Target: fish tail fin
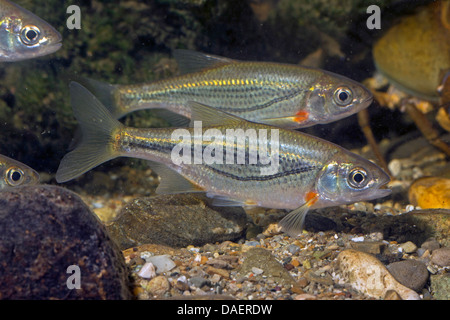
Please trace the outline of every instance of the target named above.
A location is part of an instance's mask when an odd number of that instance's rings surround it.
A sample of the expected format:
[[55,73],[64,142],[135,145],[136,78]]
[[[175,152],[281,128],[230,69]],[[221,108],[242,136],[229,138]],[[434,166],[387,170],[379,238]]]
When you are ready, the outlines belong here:
[[125,113],[119,102],[116,98],[116,94],[115,93],[118,86],[88,78],[82,77],[77,77],[76,80],[83,86],[91,92],[103,105],[111,114],[111,115],[117,119],[125,115]]
[[85,88],[77,82],[71,82],[70,86],[71,102],[74,114],[80,125],[82,136],[81,140],[76,149],[70,152],[63,157],[56,174],[56,182],[61,183],[71,180],[99,165],[120,155],[118,152],[114,151],[114,133],[124,126],[112,116],[95,96],[94,96]]

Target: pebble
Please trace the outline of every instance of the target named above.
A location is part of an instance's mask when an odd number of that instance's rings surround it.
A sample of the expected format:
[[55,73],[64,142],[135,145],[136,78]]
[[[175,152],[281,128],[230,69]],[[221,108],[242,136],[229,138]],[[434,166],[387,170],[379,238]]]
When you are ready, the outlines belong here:
[[275,258],[268,249],[258,248],[252,248],[246,252],[244,261],[238,273],[245,278],[248,274],[253,273],[253,270],[263,270],[259,274],[255,274],[255,279],[259,279],[263,275],[268,278],[281,285],[289,287],[296,284],[295,280],[285,268]]
[[142,267],[138,273],[138,277],[139,276],[146,279],[150,279],[156,276],[155,268],[152,262],[146,262]]
[[396,291],[392,290],[388,290],[385,295],[384,300],[402,300],[402,298],[400,296]]
[[156,276],[155,278],[151,279],[148,283],[146,287],[146,289],[152,296],[161,297],[167,292],[168,292],[170,288],[170,284],[166,277],[164,276]]
[[195,286],[196,288],[200,288],[208,284],[210,282],[205,278],[200,276],[196,276],[189,279],[188,282],[191,286]]
[[[64,188],[46,185],[26,186],[0,192],[0,273],[0,299],[129,299],[132,295],[129,288],[128,271],[122,253],[111,239],[99,220],[78,195]],[[81,276],[77,282],[77,273]],[[75,289],[78,284],[81,289]],[[67,283],[74,287],[70,288]]]
[[299,253],[300,247],[294,244],[290,244],[287,248],[287,249],[290,254],[295,255],[298,251]]
[[450,300],[450,273],[444,273],[446,274],[435,275],[431,275],[430,280],[431,285],[431,289],[433,293],[433,297],[438,300]]
[[437,177],[425,177],[417,180],[412,183],[409,189],[408,194],[409,200],[411,204],[415,206],[419,206],[423,209],[439,208],[446,209],[450,209],[450,179]]
[[403,252],[407,253],[411,253],[416,252],[417,248],[417,247],[413,242],[409,241],[402,244],[400,244],[400,248],[401,248]]
[[450,248],[448,247],[443,247],[445,248],[441,248],[433,250],[431,258],[431,262],[439,266],[444,267],[450,267]]
[[240,207],[215,207],[209,206],[206,196],[198,194],[176,194],[174,195],[161,195],[153,197],[138,198],[131,201],[121,210],[118,217],[112,224],[107,226],[108,230],[119,245],[122,250],[135,246],[151,243],[165,245],[173,247],[182,247],[190,245],[198,246],[219,241],[234,240],[242,236],[245,232],[247,221],[247,217],[244,210]]
[[415,260],[410,259],[396,262],[387,265],[387,268],[394,278],[401,284],[419,293],[425,285],[429,277],[428,271],[426,265],[422,262]]
[[363,242],[365,240],[364,236],[358,236],[360,237],[355,237],[351,239],[351,241],[356,242]]
[[440,245],[438,241],[435,240],[437,239],[432,238],[427,240],[421,245],[421,247],[422,249],[427,250],[431,252],[435,250],[440,248]]
[[395,177],[399,176],[400,171],[401,173],[402,166],[401,161],[398,159],[394,159],[389,162],[388,167],[392,175]]
[[347,249],[338,254],[337,262],[340,273],[345,280],[347,282],[355,289],[377,299],[384,299],[388,291],[392,290],[398,293],[403,300],[420,300],[419,295],[414,291],[402,285],[392,276],[381,262],[373,256],[369,254],[351,249]]
[[380,241],[364,241],[362,242],[351,242],[350,244],[351,248],[355,249],[356,250],[361,251],[372,254],[380,254],[382,249],[385,245],[385,243]]
[[173,269],[177,265],[170,259],[169,255],[158,255],[156,256],[152,256],[145,259],[147,262],[153,264],[156,269],[156,274],[161,274],[169,271]]

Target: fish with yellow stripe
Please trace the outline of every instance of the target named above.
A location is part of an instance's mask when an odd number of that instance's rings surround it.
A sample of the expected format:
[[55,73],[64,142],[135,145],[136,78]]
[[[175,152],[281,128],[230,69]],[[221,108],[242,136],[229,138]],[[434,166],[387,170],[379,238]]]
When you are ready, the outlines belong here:
[[53,53],[60,49],[62,38],[59,32],[48,23],[29,11],[8,0],[0,0],[0,62],[8,62],[19,61],[39,57]]
[[288,64],[264,62],[240,61],[188,50],[175,50],[174,54],[182,74],[179,76],[145,84],[121,85],[112,85],[89,79],[78,80],[95,95],[110,111],[114,117],[119,118],[126,114],[138,110],[160,108],[191,118],[191,112],[187,102],[195,101],[250,121],[288,128],[301,128],[328,123],[347,117],[369,106],[373,99],[371,92],[359,83],[343,76],[323,70]]
[[0,155],[0,190],[18,186],[25,185],[37,184],[39,181],[39,174],[34,170],[28,166],[18,161],[3,155]]
[[[60,183],[74,179],[102,163],[117,157],[131,157],[150,160],[152,169],[158,174],[161,180],[156,192],[160,194],[195,192],[204,192],[213,199],[213,204],[231,206],[255,206],[285,209],[294,209],[280,223],[284,231],[295,237],[301,230],[305,215],[310,209],[334,206],[386,196],[391,192],[383,187],[389,182],[389,176],[375,164],[332,143],[297,131],[251,122],[195,102],[188,103],[192,111],[191,127],[183,128],[138,128],[126,127],[113,117],[97,98],[79,83],[72,82],[70,86],[73,111],[81,127],[83,138],[77,148],[65,155],[56,173],[56,180]],[[242,134],[235,134],[239,129]],[[259,134],[252,137],[255,132]]]

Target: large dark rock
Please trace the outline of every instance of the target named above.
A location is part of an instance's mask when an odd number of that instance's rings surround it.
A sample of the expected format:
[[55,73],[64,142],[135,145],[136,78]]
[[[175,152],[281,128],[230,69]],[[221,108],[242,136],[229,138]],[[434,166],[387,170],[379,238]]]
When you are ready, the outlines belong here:
[[234,240],[242,236],[246,230],[247,216],[244,210],[240,207],[214,207],[209,205],[208,200],[204,195],[196,194],[177,194],[173,195],[163,195],[134,199],[123,208],[115,222],[107,227],[111,235],[119,245],[122,250],[134,246],[145,244],[159,244],[174,247],[184,247],[188,245],[202,246],[207,243],[221,242],[227,240]]
[[[8,191],[0,192],[0,299],[123,299],[132,298],[129,289],[128,274],[122,253],[108,235],[102,224],[76,194],[61,187],[49,186],[27,186]],[[79,282],[80,288],[73,288]]]

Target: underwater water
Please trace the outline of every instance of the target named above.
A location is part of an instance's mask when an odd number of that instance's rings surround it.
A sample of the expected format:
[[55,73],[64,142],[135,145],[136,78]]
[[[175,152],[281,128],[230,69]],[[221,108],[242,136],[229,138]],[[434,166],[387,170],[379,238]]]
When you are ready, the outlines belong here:
[[[62,38],[62,46],[41,55],[0,62],[0,155],[19,161],[39,173],[40,184],[61,187],[76,193],[100,219],[124,255],[137,280],[132,296],[141,299],[164,298],[200,294],[190,282],[170,283],[163,293],[153,291],[136,275],[144,261],[131,266],[129,248],[154,244],[177,248],[198,247],[231,241],[241,244],[254,240],[271,225],[280,221],[288,210],[302,208],[292,223],[305,223],[306,211],[318,213],[334,221],[331,228],[306,225],[317,248],[332,247],[333,235],[339,232],[339,240],[381,233],[386,247],[413,241],[418,249],[431,237],[447,251],[450,241],[448,225],[450,204],[450,125],[447,76],[450,69],[450,21],[449,1],[378,1],[358,0],[343,1],[249,0],[230,0],[78,1],[42,1],[16,0],[17,4],[44,20],[35,23],[49,23]],[[223,176],[238,176],[236,184],[197,172],[184,175],[184,181],[167,174],[171,187],[161,183],[167,171],[146,161],[164,162],[161,155],[139,156],[148,151],[137,142],[151,138],[152,129],[173,127],[173,117],[145,105],[146,94],[152,90],[159,93],[157,103],[164,107],[167,99],[180,99],[170,111],[195,100],[208,106],[193,108],[192,115],[209,124],[236,127],[240,120],[221,113],[236,110],[235,116],[262,123],[267,128],[286,127],[297,132],[282,142],[282,160],[294,149],[299,153],[283,169],[301,172],[316,170],[317,175],[281,180],[267,186],[261,180],[246,177],[250,169],[222,170]],[[101,146],[84,147],[88,136],[82,118],[94,119],[91,131],[106,123],[95,118],[105,110],[89,113],[96,98],[110,111],[121,104],[131,106],[117,121],[126,126],[147,130],[131,142],[120,140],[116,123],[104,145],[117,152],[106,155],[93,152]],[[358,169],[350,174],[357,189],[370,178],[374,188],[362,196],[349,190],[341,198],[322,197],[322,190],[329,190],[335,181],[320,180],[319,176],[331,162],[341,164],[340,148],[356,153]],[[305,271],[310,270],[295,251],[290,254],[289,270],[296,282],[306,277],[310,283],[298,291],[272,290],[273,296],[254,293],[252,298],[351,298],[348,294],[322,295],[325,284],[307,277]],[[423,285],[412,294],[396,291],[400,298],[448,299],[450,292],[431,286],[450,266],[425,257],[416,250],[408,253],[433,270]],[[431,217],[423,233],[391,228],[388,217],[400,216],[413,209]],[[225,84],[201,91],[200,84],[213,84],[215,78],[228,72],[237,79],[235,88],[222,92]],[[212,221],[205,212],[191,218],[188,213],[202,210],[215,193],[222,220]],[[337,244],[327,257],[315,259],[312,270],[323,268],[348,246]],[[199,191],[208,194],[208,200],[186,199],[156,191],[158,186],[173,193],[179,189],[182,196]],[[354,299],[386,298],[386,294],[375,294],[369,289],[355,287]],[[210,268],[206,275],[233,279],[237,262],[228,262],[226,275]],[[242,288],[231,288],[218,280],[223,292],[241,299],[250,299]],[[197,257],[192,250],[179,255],[177,269]],[[153,214],[169,215],[153,222],[133,212],[144,209]],[[384,264],[408,259],[395,253],[377,252],[386,256]],[[93,94],[73,89],[72,80],[85,85]],[[296,247],[306,246],[308,236],[300,232]],[[63,157],[78,149],[81,156],[64,162]],[[313,118],[314,112],[326,119],[301,127]],[[214,291],[209,278],[209,285],[196,286],[204,292]],[[0,286],[0,298],[15,298],[10,294]],[[189,50],[187,56],[175,59],[179,49]],[[247,188],[243,182],[248,180],[259,181]],[[274,236],[286,236],[282,241],[294,241],[279,231]],[[54,42],[59,43],[56,33],[49,29]],[[314,142],[305,141],[301,133],[308,134]],[[190,75],[200,71],[198,83]],[[198,267],[206,264],[200,259],[193,262]],[[232,248],[220,249],[229,257]],[[212,102],[222,112],[210,110]],[[230,232],[211,232],[222,227]],[[379,223],[371,219],[374,215],[384,221]],[[262,63],[254,68],[247,61]],[[338,116],[349,104],[352,109]],[[100,140],[100,131],[90,134]],[[336,194],[346,187],[336,188],[331,193]],[[156,83],[164,83],[164,87],[151,87]],[[267,111],[267,105],[273,105],[272,114]],[[165,136],[155,143],[161,147]],[[83,167],[84,155],[90,164]],[[350,94],[353,103],[344,102]],[[294,87],[288,94],[281,90]],[[188,121],[175,127],[187,127]],[[13,50],[21,50],[20,42]],[[123,134],[135,135],[124,129]]]

